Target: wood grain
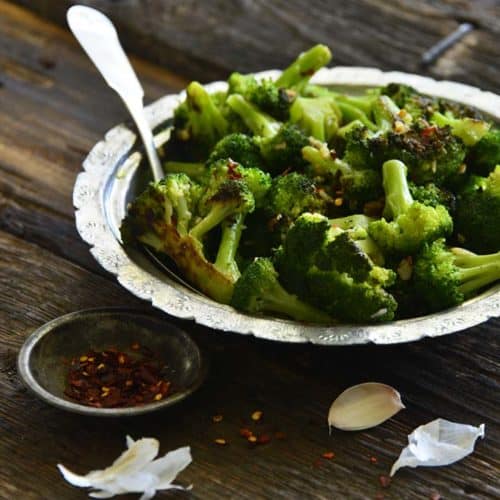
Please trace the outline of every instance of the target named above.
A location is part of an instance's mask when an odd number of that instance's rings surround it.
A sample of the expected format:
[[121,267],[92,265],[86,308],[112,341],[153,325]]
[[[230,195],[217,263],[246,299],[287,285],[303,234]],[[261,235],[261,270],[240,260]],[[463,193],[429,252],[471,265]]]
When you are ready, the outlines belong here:
[[[220,1],[132,0],[85,0],[78,3],[96,7],[109,14],[118,27],[122,40],[128,50],[189,78],[204,81],[225,78],[233,70],[246,72],[285,66],[301,51],[320,41],[333,49],[334,64],[378,67],[382,69],[426,73],[434,77],[462,81],[490,90],[496,90],[500,72],[495,56],[500,25],[500,3],[487,0],[434,0],[408,1],[361,0],[339,1],[309,0],[306,5],[302,0],[225,0]],[[438,63],[428,68],[420,67],[420,57],[425,51],[465,20],[473,22],[478,28],[443,56]],[[63,25],[66,8],[76,2],[69,0],[16,0]]]
[[[189,443],[195,462],[180,475],[178,484],[195,486],[190,493],[161,493],[157,498],[326,499],[337,498],[366,499],[383,492],[385,499],[426,499],[436,490],[446,499],[483,499],[500,497],[499,352],[500,319],[447,337],[405,345],[339,348],[278,344],[232,334],[224,334],[171,318],[195,337],[210,362],[210,373],[203,387],[185,403],[160,413],[132,419],[104,420],[72,415],[43,404],[22,387],[15,370],[16,355],[25,338],[41,324],[64,313],[83,308],[109,305],[137,307],[158,315],[149,305],[131,296],[95,264],[74,229],[71,189],[84,155],[106,130],[126,117],[119,102],[105,86],[67,32],[4,0],[0,0],[0,365],[0,499],[84,499],[87,494],[65,484],[54,465],[60,462],[80,473],[108,465],[124,448],[125,435],[158,437],[162,452]],[[451,467],[401,470],[387,490],[380,487],[379,475],[387,474],[413,428],[439,417],[475,425],[486,423],[486,438],[478,443],[474,454]],[[330,403],[346,386],[365,381],[381,381],[399,389],[407,408],[377,429],[357,433],[327,432],[326,416]],[[133,60],[151,99],[182,86],[185,80],[139,59]],[[238,434],[243,425],[273,436],[271,443],[252,449]],[[491,47],[473,64],[494,82],[498,52]],[[202,57],[206,76],[229,67],[232,61],[225,59],[222,46],[218,67],[208,53]],[[222,11],[223,2],[197,2],[193,30],[203,14]],[[432,2],[437,19],[459,2]],[[264,2],[238,2],[236,6],[249,12],[264,8]],[[354,20],[359,3],[345,3],[340,12]],[[119,13],[138,5],[137,1],[113,2]],[[260,424],[251,423],[250,414],[258,409],[265,413]],[[246,32],[258,39],[262,30],[243,19],[249,26]],[[29,2],[40,9],[59,2]],[[334,460],[321,459],[322,452],[335,451]],[[228,440],[226,448],[213,443],[219,436]],[[380,9],[380,2],[364,2],[370,9]],[[346,56],[356,49],[344,46],[338,50]],[[180,62],[193,60],[185,48]],[[275,431],[285,432],[286,440],[275,439]],[[234,31],[230,40],[240,37],[241,45],[246,38]],[[211,421],[216,413],[224,416],[221,423]],[[387,55],[387,63],[399,61],[395,55]],[[184,2],[176,14],[195,3]],[[311,14],[320,4],[312,0]],[[290,9],[297,8],[299,2],[290,1]],[[416,9],[406,2],[401,9]],[[268,53],[278,61],[283,55]],[[248,66],[258,62],[254,55]]]

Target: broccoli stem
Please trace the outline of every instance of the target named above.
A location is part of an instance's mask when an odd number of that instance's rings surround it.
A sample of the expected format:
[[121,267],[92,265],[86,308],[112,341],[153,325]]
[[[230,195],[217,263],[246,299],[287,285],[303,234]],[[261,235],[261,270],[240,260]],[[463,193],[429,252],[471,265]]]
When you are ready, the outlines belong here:
[[454,247],[450,249],[454,256],[454,263],[459,267],[466,268],[479,266],[489,264],[493,264],[500,265],[500,252],[495,253],[491,254],[486,254],[480,255],[461,248]]
[[237,214],[234,220],[225,222],[222,226],[222,235],[218,251],[214,265],[221,272],[231,277],[232,280],[236,281],[240,277],[240,272],[235,260],[236,253],[238,248],[242,232],[244,228],[244,218],[243,214]]
[[473,146],[481,140],[486,135],[490,128],[490,124],[484,121],[467,117],[465,118],[454,118],[448,115],[445,115],[439,112],[434,112],[431,118],[431,121],[440,127],[450,126],[452,134],[461,139],[466,146]]
[[403,162],[396,160],[389,160],[384,163],[382,168],[383,174],[383,185],[385,193],[385,200],[384,217],[389,218],[394,218],[406,212],[414,200],[410,192],[407,179],[407,169]]
[[354,214],[344,217],[340,218],[328,219],[333,226],[337,226],[345,230],[352,229],[356,227],[367,229],[370,223],[377,219],[370,217],[363,214]]
[[461,284],[458,289],[467,296],[473,293],[487,285],[499,279],[500,279],[500,260],[498,255],[497,257],[497,262],[465,268],[461,268],[458,272],[458,277]]
[[164,163],[164,169],[166,173],[183,173],[192,179],[201,179],[204,175],[206,171],[205,163],[177,162],[179,161],[168,161]]
[[372,109],[374,102],[377,96],[375,95],[352,96],[333,92],[329,93],[334,96],[336,101],[338,104],[342,103],[351,107],[355,107],[364,113],[368,117],[372,113]]
[[189,225],[192,215],[189,209],[186,198],[183,196],[178,196],[173,202],[176,213],[177,223],[176,225],[178,233],[181,235],[185,235],[188,233],[188,229]]
[[338,106],[342,114],[343,124],[349,124],[354,121],[357,123],[360,122],[366,127],[370,130],[374,132],[378,130],[377,125],[371,121],[365,113],[360,109],[347,102],[337,101]]
[[242,119],[255,135],[266,137],[274,137],[280,128],[280,124],[267,114],[263,113],[255,106],[247,101],[240,94],[232,94],[227,99],[227,103]]
[[190,235],[195,238],[200,240],[204,235],[216,226],[221,223],[221,221],[231,214],[234,210],[234,206],[229,203],[224,204],[214,204],[211,208],[207,215],[190,230]]
[[299,91],[306,86],[313,74],[322,67],[329,63],[331,59],[331,53],[328,47],[318,44],[307,51],[300,54],[298,57],[289,67],[285,69],[276,81],[276,86],[282,88],[293,88]]
[[[197,114],[197,119],[190,122],[193,129],[193,134],[195,137],[205,135],[222,137],[227,132],[227,122],[218,108],[217,108],[210,95],[200,83],[196,82],[191,82],[186,89],[187,99],[190,109]],[[216,134],[211,133],[215,130]]]
[[277,282],[267,292],[265,296],[260,298],[262,310],[284,314],[297,320],[316,323],[331,323],[332,319],[329,315],[303,302],[294,295],[289,293]]
[[373,116],[376,124],[380,130],[387,132],[392,130],[395,122],[399,117],[400,108],[386,95],[383,95],[374,100],[373,105]]

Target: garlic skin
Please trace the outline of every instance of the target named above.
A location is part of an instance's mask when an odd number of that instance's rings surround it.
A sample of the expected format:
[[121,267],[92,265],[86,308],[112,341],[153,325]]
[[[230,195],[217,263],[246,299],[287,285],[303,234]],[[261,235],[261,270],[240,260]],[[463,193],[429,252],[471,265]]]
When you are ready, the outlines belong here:
[[171,489],[185,489],[180,486],[171,483],[180,472],[190,464],[192,460],[189,446],[169,452],[164,456],[155,460],[159,449],[159,442],[153,438],[143,438],[135,441],[127,435],[127,450],[120,455],[110,466],[103,470],[92,471],[84,476],[78,475],[68,470],[62,465],[58,463],[58,468],[65,479],[71,484],[78,487],[93,488],[88,497],[97,498],[110,498],[117,494],[136,493],[143,493],[139,500],[150,500],[158,490]]
[[452,422],[442,419],[437,419],[415,429],[408,437],[408,446],[403,449],[397,461],[393,465],[389,476],[393,476],[400,467],[436,466],[442,466],[451,464],[462,459],[474,451],[475,442],[479,437],[483,438],[485,431],[484,423],[477,427]]
[[331,405],[328,416],[328,423],[330,427],[334,427],[346,431],[355,431],[367,429],[377,426],[393,416],[405,407],[401,400],[399,392],[387,385],[373,382],[369,382],[350,387],[340,394]]

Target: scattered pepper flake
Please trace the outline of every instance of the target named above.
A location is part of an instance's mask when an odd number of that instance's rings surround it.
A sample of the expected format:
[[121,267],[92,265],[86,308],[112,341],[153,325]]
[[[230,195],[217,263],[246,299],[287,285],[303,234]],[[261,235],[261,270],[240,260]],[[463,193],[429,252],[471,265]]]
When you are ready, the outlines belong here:
[[385,488],[389,487],[391,483],[391,478],[388,476],[384,475],[380,475],[379,478],[379,482],[382,487]]
[[271,436],[268,434],[263,434],[258,436],[257,441],[258,444],[266,444],[270,442],[271,440]]
[[334,203],[335,206],[338,207],[342,206],[344,201],[343,198],[339,197],[337,198],[335,198]]
[[370,461],[373,465],[374,464],[378,463],[378,459],[374,456],[372,456],[370,457]]
[[214,443],[220,446],[224,446],[228,444],[226,440],[223,438],[216,438],[214,441]]
[[255,411],[254,411],[251,416],[251,419],[256,422],[261,420],[262,416],[263,416],[263,412],[259,410]]
[[215,423],[219,423],[222,422],[223,418],[223,415],[217,414],[219,415],[215,415],[212,417],[212,421]]
[[334,458],[335,456],[334,452],[330,451],[329,451],[322,453],[322,457],[328,460],[330,460]]
[[88,357],[86,356],[80,356],[79,361],[82,362],[82,363],[87,361],[88,359]]
[[252,444],[255,444],[257,441],[257,437],[255,435],[251,434],[252,435],[248,436],[247,441]]
[[135,351],[139,350],[140,348],[140,344],[138,342],[134,342],[131,346],[131,349]]
[[240,436],[247,438],[253,435],[252,431],[246,428],[243,428],[239,430]]

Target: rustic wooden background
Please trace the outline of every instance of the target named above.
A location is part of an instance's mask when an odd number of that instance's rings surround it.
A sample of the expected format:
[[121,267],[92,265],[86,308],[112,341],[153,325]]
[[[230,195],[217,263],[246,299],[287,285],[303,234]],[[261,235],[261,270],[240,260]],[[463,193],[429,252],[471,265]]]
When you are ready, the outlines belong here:
[[[35,399],[20,385],[15,368],[16,355],[25,338],[41,324],[61,314],[88,307],[118,305],[153,310],[124,291],[114,279],[97,266],[75,229],[71,197],[72,187],[84,156],[105,131],[127,117],[120,103],[103,82],[64,27],[64,11],[72,2],[64,0],[0,1],[0,499],[83,499],[86,495],[63,482],[54,465],[61,462],[80,473],[107,465],[124,449],[124,435],[159,437],[163,451],[189,443],[195,462],[178,478],[182,485],[194,484],[191,494],[159,494],[158,498],[356,498],[425,499],[437,492],[444,498],[496,498],[500,497],[499,357],[499,319],[451,336],[401,346],[336,348],[276,344],[232,334],[222,334],[173,319],[193,334],[211,361],[211,373],[201,390],[182,405],[159,414],[115,421],[79,417],[52,408]],[[363,65],[425,73],[438,78],[452,79],[500,92],[499,1],[396,1],[249,1],[99,0],[86,2],[108,12],[119,27],[126,48],[137,56],[133,61],[150,100],[183,87],[189,77],[204,81],[224,77],[233,69],[245,71],[284,66],[301,50],[319,41],[331,45],[336,64]],[[380,488],[379,475],[387,474],[412,429],[437,417],[473,424],[486,423],[486,436],[470,457],[450,467],[400,471],[388,489]],[[377,429],[357,433],[327,432],[326,416],[330,403],[346,386],[365,381],[381,381],[401,391],[407,409]],[[475,22],[477,28],[429,68],[420,67],[419,55],[465,19]],[[252,410],[265,412],[260,430],[285,432],[287,438],[251,450],[237,434],[240,427],[248,424]],[[222,436],[230,445],[220,448],[212,442]],[[322,452],[335,451],[334,460],[321,459]],[[210,417],[221,413],[225,420],[215,425]]]

